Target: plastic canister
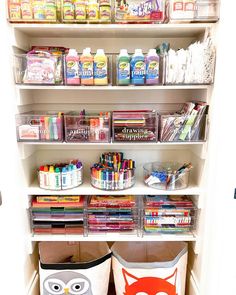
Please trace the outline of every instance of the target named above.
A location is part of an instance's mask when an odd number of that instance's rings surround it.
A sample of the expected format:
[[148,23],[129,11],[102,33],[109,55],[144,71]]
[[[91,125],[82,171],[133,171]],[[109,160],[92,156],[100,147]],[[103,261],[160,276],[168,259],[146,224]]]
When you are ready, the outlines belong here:
[[69,86],[70,84],[74,85],[79,85],[80,83],[80,76],[79,57],[76,50],[74,49],[70,49],[68,54],[66,57],[66,82]]
[[119,56],[117,58],[117,84],[120,85],[129,85],[130,83],[130,57],[127,51],[127,49],[121,49],[120,52]]
[[142,49],[136,49],[134,55],[132,56],[131,63],[131,83],[134,85],[144,85],[145,81],[145,65],[144,56],[142,52]]
[[108,59],[106,55],[105,54],[103,49],[98,49],[96,54],[94,57],[94,84],[97,85],[107,85],[108,83]]
[[94,60],[94,59],[92,55],[91,54],[91,49],[89,48],[85,48],[83,51],[83,53],[80,58],[81,72],[81,84],[84,85],[93,85],[94,83],[94,74],[93,70],[94,64],[93,66]]
[[151,85],[155,84],[159,84],[159,57],[157,54],[155,49],[150,49],[145,59],[146,65],[146,84]]

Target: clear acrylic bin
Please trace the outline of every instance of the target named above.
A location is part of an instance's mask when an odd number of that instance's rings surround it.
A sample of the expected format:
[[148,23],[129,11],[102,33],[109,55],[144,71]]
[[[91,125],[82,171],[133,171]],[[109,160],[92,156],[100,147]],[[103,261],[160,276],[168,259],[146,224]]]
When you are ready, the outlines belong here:
[[84,0],[69,1],[67,0],[61,0],[61,12],[62,22],[65,23],[110,23],[112,18],[112,9],[110,0],[96,0],[92,2],[88,2]]
[[[66,85],[77,86],[81,85],[90,86],[103,86],[112,85],[112,59],[113,61],[112,55],[107,55],[106,53],[107,59],[107,64],[105,67],[103,62],[100,63],[100,68],[99,66],[99,62],[97,65],[97,69],[95,69],[94,62],[91,68],[88,68],[88,63],[85,62],[83,63],[84,67],[82,67],[82,65],[81,61],[78,62],[79,76],[79,78],[76,83],[67,79],[67,69],[66,54],[64,57],[64,84]],[[81,78],[84,73],[86,77],[88,71],[92,71],[92,73],[93,79],[88,82],[87,83],[88,79],[81,79]],[[98,77],[102,75],[102,77],[107,76],[107,79],[101,79],[101,81],[95,79],[95,75],[99,76]],[[78,56],[81,57],[82,53],[79,53]],[[93,57],[95,56],[95,53],[92,53]]]
[[158,134],[158,122],[157,115],[155,111],[150,111],[114,111],[112,120],[113,140],[115,142],[123,141],[124,142],[156,142]]
[[110,113],[92,114],[86,114],[72,112],[64,115],[65,137],[65,142],[101,142],[106,143],[110,142]]
[[151,162],[153,163],[148,163],[144,165],[143,170],[144,168],[144,181],[146,185],[160,190],[178,190],[183,189],[188,187],[190,170],[178,171],[183,165],[179,163],[171,162]]
[[35,1],[29,0],[7,0],[8,8],[8,16],[9,22],[17,23],[21,22],[28,23],[54,23],[60,20],[59,18],[60,2],[62,0],[33,0]]
[[170,23],[171,22],[194,22],[199,21],[210,22],[214,22],[218,21],[219,17],[219,8],[220,4],[219,1],[215,0],[191,0],[185,1],[187,0],[168,0],[167,7],[167,17]]
[[26,54],[14,54],[14,68],[15,84],[26,84],[59,85],[63,84],[63,59],[62,55],[57,55],[51,54],[47,52],[32,51]]
[[190,142],[206,141],[207,137],[208,129],[208,115],[178,115],[174,114],[174,115],[167,114],[169,115],[160,115],[160,123],[159,140],[162,142],[175,142],[192,141]]
[[167,233],[168,234],[172,233],[175,234],[190,233],[195,227],[197,215],[197,211],[196,207],[190,198],[186,196],[145,196],[143,206],[142,228],[144,234],[163,234]]
[[[128,170],[126,173],[125,171],[122,177],[121,178],[120,173],[118,173],[119,175],[117,180],[112,180],[112,173],[109,173],[108,176],[108,180],[106,179],[102,179],[91,174],[91,183],[93,187],[103,190],[115,190],[113,191],[123,190],[127,189],[131,187],[135,184],[135,177],[134,175],[130,177],[128,174]],[[134,174],[134,168],[131,173]]]
[[28,141],[33,142],[31,141],[44,142],[63,142],[63,117],[61,113],[41,112],[28,112],[16,115],[16,124],[17,140],[23,142]]
[[[139,215],[138,214],[138,201],[137,196],[93,196],[89,198],[88,202],[87,213],[88,233],[91,234],[117,233],[122,234],[138,234]],[[93,203],[94,198],[96,198],[96,203]]]
[[131,0],[123,1],[115,0],[115,21],[118,22],[128,23],[133,22],[137,23],[138,22],[164,23],[165,18],[165,0],[152,0],[148,1],[136,0]]

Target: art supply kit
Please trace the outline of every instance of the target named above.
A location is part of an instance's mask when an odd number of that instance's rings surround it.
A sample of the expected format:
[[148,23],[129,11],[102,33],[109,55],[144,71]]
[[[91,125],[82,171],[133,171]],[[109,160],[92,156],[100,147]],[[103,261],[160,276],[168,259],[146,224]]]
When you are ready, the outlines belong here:
[[216,22],[219,18],[219,0],[131,0],[46,0],[6,0],[8,5],[8,22],[19,23],[23,22],[26,23],[90,23],[153,23],[203,22]]
[[43,189],[52,190],[64,190],[71,189],[77,187],[83,183],[83,165],[79,160],[75,159],[70,161],[69,163],[48,164],[40,166],[38,170],[38,177],[39,187]]
[[91,184],[96,188],[103,190],[122,190],[127,189],[131,187],[135,184],[135,162],[131,159],[125,159],[122,152],[108,152],[101,155],[99,162],[94,164],[91,168]]

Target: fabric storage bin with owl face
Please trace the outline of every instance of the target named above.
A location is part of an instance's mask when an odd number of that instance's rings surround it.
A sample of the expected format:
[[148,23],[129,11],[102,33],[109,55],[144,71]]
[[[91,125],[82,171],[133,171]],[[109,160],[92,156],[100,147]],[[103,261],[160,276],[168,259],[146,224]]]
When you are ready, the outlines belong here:
[[110,274],[111,260],[111,252],[106,242],[41,242],[39,245],[40,260],[39,264],[40,282],[40,295],[106,295],[108,291],[108,287]]
[[132,295],[136,294],[161,295],[185,295],[186,268],[187,264],[187,244],[183,242],[115,242],[112,247],[112,265],[116,290],[116,295]]

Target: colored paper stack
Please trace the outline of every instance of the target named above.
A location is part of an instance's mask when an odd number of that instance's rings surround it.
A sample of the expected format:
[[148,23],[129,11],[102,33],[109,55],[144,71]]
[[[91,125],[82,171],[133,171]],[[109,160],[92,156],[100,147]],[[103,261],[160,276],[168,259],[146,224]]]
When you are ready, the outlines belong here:
[[84,220],[84,196],[36,196],[32,201],[31,209],[32,225],[32,229],[35,234],[83,234],[84,228],[83,220]]
[[137,209],[136,196],[91,196],[88,203],[88,229],[90,233],[109,232],[117,232],[134,233],[137,228],[138,214]]
[[194,226],[196,210],[194,205],[192,201],[189,197],[185,196],[162,196],[144,196],[144,232],[149,233],[178,233],[189,232]]

